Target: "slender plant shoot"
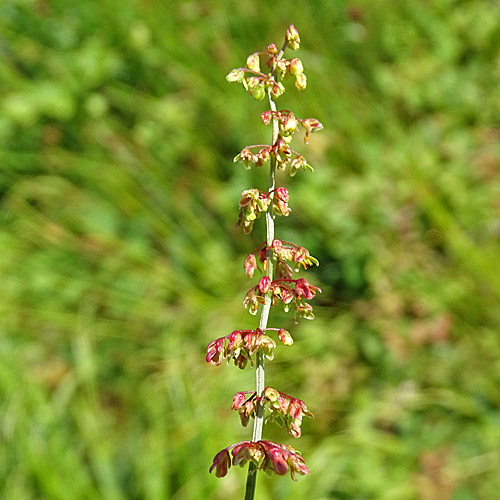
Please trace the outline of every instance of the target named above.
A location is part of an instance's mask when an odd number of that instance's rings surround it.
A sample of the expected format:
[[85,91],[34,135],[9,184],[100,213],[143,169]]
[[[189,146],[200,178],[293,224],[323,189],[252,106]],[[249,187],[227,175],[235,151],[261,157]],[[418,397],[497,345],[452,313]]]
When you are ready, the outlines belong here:
[[306,475],[310,473],[301,454],[291,446],[262,439],[264,422],[285,425],[290,435],[295,438],[301,437],[301,424],[304,416],[313,416],[303,401],[265,385],[265,360],[273,360],[276,344],[274,336],[286,347],[294,343],[288,330],[268,326],[271,306],[282,306],[286,312],[293,310],[295,324],[299,318],[314,320],[313,308],[309,302],[321,290],[303,278],[294,279],[294,272],[319,264],[305,247],[275,238],[275,217],[290,215],[288,189],[276,185],[277,171],[286,171],[293,177],[299,170],[314,171],[304,157],[290,147],[293,135],[300,126],[305,130],[304,141],[308,144],[310,134],[324,128],[316,118],[297,118],[290,110],[278,110],[276,100],[284,93],[286,80],[292,80],[299,91],[306,89],[307,81],[301,60],[296,57],[285,59],[285,49],[298,50],[300,45],[300,37],[296,28],[290,24],[286,33],[284,45],[280,48],[271,43],[264,52],[256,52],[247,57],[246,66],[232,70],[226,77],[227,82],[238,82],[254,99],[268,101],[269,108],[261,114],[262,124],[272,126],[271,143],[245,146],[233,161],[242,163],[246,169],[269,165],[268,183],[265,191],[255,188],[244,190],[240,197],[238,224],[245,234],[249,234],[258,218],[264,214],[266,225],[266,239],[245,258],[244,269],[250,279],[257,270],[263,275],[245,295],[243,306],[253,315],[261,314],[256,330],[238,330],[214,340],[207,347],[206,362],[219,366],[223,360],[231,361],[242,370],[249,364],[256,369],[256,390],[237,392],[233,398],[232,409],[238,412],[243,427],[253,418],[252,440],[232,444],[217,453],[209,470],[219,477],[225,476],[231,466],[249,464],[244,500],[254,500],[257,472],[261,470],[280,475],[290,474],[294,481],[297,475]]

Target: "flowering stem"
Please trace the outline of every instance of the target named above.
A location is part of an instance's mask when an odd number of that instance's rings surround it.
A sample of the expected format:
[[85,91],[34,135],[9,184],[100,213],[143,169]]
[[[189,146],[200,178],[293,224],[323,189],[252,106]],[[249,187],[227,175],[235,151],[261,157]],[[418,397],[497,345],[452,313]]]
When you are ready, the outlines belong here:
[[[266,275],[273,281],[273,276],[272,243],[274,239],[274,219],[273,210],[266,211],[266,240],[267,244],[266,261]],[[265,378],[264,355],[263,351],[258,351],[256,357],[256,394],[261,397],[265,387]],[[254,498],[257,474],[257,466],[250,461],[247,477],[245,496],[245,500],[253,500]],[[257,404],[254,422],[252,442],[256,442],[262,440],[262,433],[264,414],[264,409],[263,405]],[[271,304],[272,292],[268,292],[261,313],[259,324],[259,328],[264,331],[267,326]],[[275,190],[276,162],[276,155],[270,155],[270,166],[268,184],[268,192]],[[279,129],[279,124],[275,113],[273,113],[272,141],[271,144],[274,145],[278,139]],[[268,98],[270,107],[273,112],[277,111],[276,105],[273,99],[270,91],[268,91]],[[285,51],[283,47],[281,54]]]
[[[253,316],[260,310],[259,327],[254,330],[236,330],[207,344],[206,362],[218,366],[224,358],[234,359],[235,365],[242,370],[249,362],[256,365],[256,390],[239,392],[234,395],[231,409],[238,410],[243,427],[248,424],[250,417],[254,418],[252,441],[244,441],[221,450],[214,458],[209,470],[219,477],[225,476],[230,467],[249,463],[244,500],[255,500],[257,471],[264,470],[281,476],[289,472],[292,480],[296,480],[296,475],[309,475],[309,470],[300,454],[293,447],[262,440],[264,417],[264,405],[268,405],[270,420],[284,421],[291,437],[300,438],[302,416],[313,417],[303,401],[285,394],[271,387],[265,387],[265,358],[272,359],[276,342],[263,332],[270,330],[276,331],[278,339],[286,346],[294,343],[290,333],[284,328],[267,328],[271,306],[281,300],[287,313],[291,303],[295,308],[294,318],[314,319],[311,305],[302,299],[312,299],[322,289],[312,285],[304,278],[292,280],[293,270],[289,262],[298,270],[301,264],[305,268],[319,263],[306,248],[275,239],[275,215],[289,216],[288,189],[276,186],[276,171],[288,169],[291,177],[299,170],[313,170],[304,158],[288,146],[299,123],[305,130],[305,143],[310,133],[323,129],[321,123],[314,118],[299,119],[289,110],[277,111],[275,100],[286,91],[282,80],[287,76],[295,76],[295,88],[300,91],[306,88],[307,80],[300,58],[283,59],[285,48],[296,50],[300,47],[300,36],[294,25],[290,24],[286,33],[285,42],[279,52],[275,44],[268,45],[266,52],[254,53],[247,57],[246,67],[234,69],[226,75],[226,81],[240,83],[253,98],[261,100],[267,96],[270,109],[260,114],[263,125],[272,124],[272,144],[246,146],[233,161],[243,161],[246,169],[270,162],[267,192],[254,188],[243,191],[240,199],[238,224],[246,235],[251,233],[255,219],[265,213],[266,227],[266,238],[244,261],[245,274],[251,279],[256,269],[260,269],[257,259],[264,264],[264,276],[245,295],[243,305]],[[265,65],[271,69],[268,75],[260,72],[260,55],[268,56]],[[253,154],[251,148],[261,148]],[[249,73],[257,76],[245,76]]]

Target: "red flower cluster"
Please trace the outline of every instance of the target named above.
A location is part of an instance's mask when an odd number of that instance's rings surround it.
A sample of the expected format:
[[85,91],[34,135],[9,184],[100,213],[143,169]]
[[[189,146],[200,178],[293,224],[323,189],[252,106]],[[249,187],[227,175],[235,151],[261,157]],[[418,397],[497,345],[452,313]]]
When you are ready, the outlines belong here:
[[304,142],[307,144],[309,143],[309,137],[310,133],[318,131],[320,131],[323,129],[323,125],[317,119],[313,118],[309,118],[301,120],[300,121],[301,124],[305,130]]
[[[215,471],[216,477],[224,477],[231,466],[240,465],[242,468],[246,463],[251,462],[255,464],[258,468],[265,471],[270,474],[274,472],[279,475],[285,475],[289,470],[292,480],[296,481],[296,474],[303,475],[309,475],[309,470],[299,452],[292,447],[287,445],[262,440],[257,442],[247,441],[243,441],[232,445],[222,450],[215,456],[209,472]],[[229,451],[233,447],[231,454],[233,458],[231,459]]]
[[273,211],[274,215],[279,215],[288,216],[292,210],[288,206],[289,197],[289,193],[287,189],[283,187],[278,187],[269,193],[269,196],[272,197],[273,203]]
[[[302,155],[290,148],[289,143],[291,142],[293,133],[297,130],[297,125],[300,124],[305,131],[304,142],[308,144],[310,134],[323,129],[323,125],[315,118],[311,118],[299,119],[295,117],[294,113],[288,110],[275,111],[269,110],[261,113],[261,120],[266,125],[270,124],[273,119],[277,120],[279,128],[279,133],[276,141],[272,146],[266,145],[254,145],[245,147],[234,159],[234,162],[243,161],[246,169],[250,169],[254,165],[258,167],[264,164],[269,158],[271,154],[277,159],[277,170],[285,170],[290,167],[290,175],[294,176],[299,169],[314,171]],[[251,153],[252,148],[260,148],[258,153]]]
[[274,239],[270,247],[264,242],[260,245],[250,254],[246,258],[244,262],[244,269],[248,277],[253,277],[255,270],[258,269],[256,254],[258,255],[259,261],[265,265],[267,252],[270,248],[277,261],[276,270],[277,279],[291,279],[293,275],[293,268],[285,262],[293,262],[295,271],[298,271],[301,265],[305,269],[313,265],[319,265],[319,261],[315,257],[311,256],[308,250],[304,247],[295,245],[291,243],[276,239]]
[[[289,147],[288,143],[291,137],[289,136],[281,136],[281,133],[274,146],[264,145],[250,145],[243,148],[239,154],[234,158],[234,162],[242,161],[247,170],[251,169],[252,165],[261,166],[269,159],[269,155],[275,156],[277,161],[277,169],[283,171],[290,166],[290,176],[294,176],[299,169],[313,171],[313,169],[302,155]],[[251,153],[252,148],[260,148],[259,153]],[[313,119],[308,119],[304,120],[296,120],[300,123]],[[306,133],[305,140],[309,135],[308,128],[306,128]]]
[[[303,301],[303,299],[310,300],[315,296],[317,292],[321,292],[321,288],[311,285],[304,277],[296,280],[282,278],[272,281],[266,276],[260,279],[258,284],[250,289],[247,293],[243,302],[243,306],[254,316],[257,312],[259,304],[265,304],[265,294],[270,291],[272,294],[272,305],[277,305],[280,301],[284,306],[285,313],[290,309],[290,303],[294,305],[295,309],[294,322],[298,316],[305,319],[314,319],[314,315],[312,311],[312,306],[308,303]],[[292,283],[294,287],[289,286],[287,283]]]
[[261,113],[261,119],[263,124],[266,125],[270,124],[272,119],[276,118],[278,122],[279,130],[281,136],[286,137],[290,136],[296,131],[297,127],[297,120],[293,112],[287,110],[275,111],[269,110]]
[[293,50],[298,50],[300,47],[300,36],[298,32],[298,31],[292,23],[287,30],[285,38],[286,40],[287,46]]
[[[256,330],[237,330],[226,336],[218,338],[211,342],[207,347],[206,361],[213,365],[219,366],[224,359],[233,359],[236,366],[241,369],[245,368],[249,360],[253,366],[253,361],[252,357],[257,351],[262,350],[267,359],[272,360],[276,346],[276,342],[261,329],[257,328]],[[272,330],[277,331],[279,340],[285,345],[291,345],[293,341],[288,331],[283,329],[271,328],[265,328],[266,332]]]
[[[281,79],[287,76],[291,75],[295,77],[295,85],[298,90],[304,90],[307,84],[307,80],[306,76],[303,72],[303,65],[299,58],[283,59],[283,52],[279,51],[275,44],[270,44],[267,48],[267,52],[257,52],[250,55],[247,59],[245,68],[237,68],[232,70],[226,77],[226,81],[241,83],[246,91],[248,91],[255,99],[260,100],[264,99],[268,90],[275,99],[284,93],[285,89],[282,83],[275,80],[272,72],[276,71]],[[293,50],[298,50],[300,43],[300,38],[296,29],[294,27],[287,39],[287,46]],[[261,72],[260,63],[260,56],[267,57],[266,65],[271,69],[268,74]],[[246,76],[249,74],[253,76]]]
[[246,391],[235,394],[232,406],[232,410],[238,410],[241,422],[244,427],[248,424],[250,417],[254,418],[258,405],[267,406],[269,413],[267,420],[274,421],[280,425],[285,424],[290,435],[296,438],[301,437],[301,424],[304,416],[314,417],[302,400],[287,395],[271,387],[266,387],[263,392],[262,396],[258,397],[256,392]]
[[304,143],[309,144],[309,136],[311,133],[319,131],[323,129],[323,125],[317,119],[313,118],[297,119],[291,111],[287,110],[275,111],[269,110],[261,113],[261,119],[264,125],[270,124],[273,118],[277,119],[279,128],[279,132],[280,138],[287,143],[289,143],[291,139],[291,135],[296,131],[298,123],[305,129]]
[[[245,169],[250,170],[253,164],[257,167],[261,166],[268,160],[271,152],[271,146],[265,145],[250,145],[243,148],[239,154],[234,158],[234,162],[242,161],[244,163]],[[260,147],[258,153],[252,153],[251,149]]]
[[[276,343],[268,334],[273,329],[284,346],[294,342],[287,329],[267,328],[270,305],[283,304],[285,312],[294,307],[294,323],[298,318],[313,319],[312,307],[309,303],[321,289],[312,285],[304,278],[292,279],[294,271],[319,264],[306,248],[275,239],[273,219],[277,215],[289,216],[290,210],[288,189],[275,186],[275,170],[288,170],[291,177],[299,170],[313,170],[302,155],[290,147],[295,132],[301,127],[305,130],[304,142],[308,143],[310,134],[324,127],[314,118],[299,119],[289,110],[276,110],[275,99],[285,91],[284,79],[291,76],[295,81],[295,87],[301,91],[308,85],[302,62],[298,57],[284,59],[285,49],[297,50],[300,45],[300,35],[294,25],[289,25],[282,49],[271,43],[264,52],[255,52],[248,57],[245,66],[232,70],[225,78],[230,82],[237,82],[256,99],[269,98],[271,109],[262,113],[261,118],[265,125],[273,124],[271,144],[246,145],[233,160],[243,162],[245,168],[259,167],[269,162],[271,166],[268,193],[253,188],[243,191],[240,198],[238,224],[247,235],[251,232],[256,219],[265,213],[267,240],[246,257],[244,264],[245,273],[252,278],[257,268],[263,268],[263,275],[244,297],[243,305],[253,315],[257,314],[259,305],[263,305],[259,328],[252,330],[236,330],[211,342],[207,347],[206,362],[219,366],[223,360],[233,360],[236,366],[243,368],[257,359],[257,387],[255,391],[238,392],[233,398],[232,409],[238,412],[243,426],[247,426],[251,418],[255,419],[253,441],[242,441],[229,446],[216,455],[210,468],[219,477],[224,477],[231,466],[250,464],[245,498],[254,498],[256,476],[255,468],[280,475],[290,474],[294,481],[297,474],[310,474],[299,452],[287,445],[261,440],[263,419],[286,426],[289,434],[296,438],[301,436],[303,416],[313,416],[303,401],[283,393],[271,387],[263,388],[264,358],[273,359]],[[266,64],[268,69],[261,69],[262,60]]]
[[255,220],[263,213],[267,211],[272,202],[273,214],[278,215],[288,216],[291,210],[287,204],[289,199],[288,190],[283,187],[279,187],[266,194],[266,193],[255,188],[245,190],[241,193],[241,197],[239,203],[239,216],[237,226],[241,226],[245,234],[249,234],[252,231]]

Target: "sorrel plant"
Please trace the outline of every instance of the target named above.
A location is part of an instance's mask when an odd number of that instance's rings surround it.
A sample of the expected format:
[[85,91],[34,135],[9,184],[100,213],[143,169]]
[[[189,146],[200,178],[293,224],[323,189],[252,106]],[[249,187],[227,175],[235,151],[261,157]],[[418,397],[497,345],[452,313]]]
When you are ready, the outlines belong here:
[[298,475],[310,474],[301,454],[291,446],[262,439],[263,424],[269,422],[285,425],[290,435],[296,438],[300,437],[303,416],[313,416],[303,401],[265,385],[265,359],[272,360],[277,342],[271,337],[275,335],[286,347],[294,343],[290,333],[285,329],[268,327],[270,307],[283,305],[285,311],[293,310],[295,324],[299,318],[314,319],[313,309],[309,301],[321,290],[303,278],[294,279],[294,272],[319,264],[305,247],[275,238],[275,216],[289,216],[291,210],[288,206],[289,194],[286,188],[276,186],[276,171],[288,171],[292,177],[300,170],[313,170],[304,157],[290,147],[293,135],[301,127],[305,130],[304,141],[308,143],[310,133],[323,129],[320,122],[313,118],[299,119],[289,110],[277,110],[276,101],[285,91],[284,82],[293,79],[299,92],[306,88],[307,80],[301,60],[295,57],[288,59],[284,58],[286,49],[297,50],[300,45],[300,36],[295,27],[290,25],[286,33],[285,42],[279,50],[275,44],[270,44],[265,52],[256,52],[247,57],[246,66],[232,70],[226,77],[227,81],[240,83],[254,99],[263,100],[267,97],[270,108],[261,114],[263,125],[272,125],[271,143],[245,146],[235,158],[235,162],[241,161],[247,169],[269,164],[267,191],[254,188],[243,191],[240,198],[238,224],[246,235],[252,231],[255,221],[264,213],[266,224],[266,240],[248,255],[244,262],[244,271],[252,279],[256,270],[264,274],[247,293],[242,304],[254,316],[260,311],[259,326],[254,330],[236,330],[228,335],[216,339],[207,346],[206,362],[219,366],[224,359],[242,369],[249,364],[256,367],[256,387],[254,391],[241,391],[234,395],[232,409],[238,411],[243,427],[253,418],[253,432],[251,441],[242,441],[226,447],[216,455],[210,468],[219,477],[224,477],[231,466],[249,464],[246,486],[245,500],[254,499],[257,470],[284,475],[289,472],[294,481]]

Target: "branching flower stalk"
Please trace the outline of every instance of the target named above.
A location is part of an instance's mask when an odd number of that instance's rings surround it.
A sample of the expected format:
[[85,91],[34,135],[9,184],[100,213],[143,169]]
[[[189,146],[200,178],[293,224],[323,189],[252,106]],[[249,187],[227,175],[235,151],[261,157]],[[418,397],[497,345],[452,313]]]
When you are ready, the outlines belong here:
[[[302,63],[298,58],[284,59],[286,48],[297,50],[300,45],[300,36],[295,27],[291,24],[286,33],[284,44],[279,51],[274,43],[267,47],[267,51],[253,53],[247,58],[246,67],[232,70],[225,78],[230,82],[239,82],[257,101],[267,98],[270,109],[260,115],[264,125],[272,124],[271,144],[250,145],[245,147],[235,158],[235,162],[241,161],[247,169],[269,163],[268,192],[254,188],[243,191],[240,199],[238,224],[246,235],[252,231],[255,221],[264,213],[266,224],[266,240],[245,258],[244,267],[247,277],[252,278],[260,263],[264,275],[246,294],[243,305],[254,316],[261,307],[258,329],[254,330],[236,330],[211,342],[208,346],[206,360],[213,365],[220,365],[223,360],[231,361],[242,370],[249,362],[256,367],[256,391],[242,391],[234,395],[232,409],[238,411],[242,425],[247,427],[250,417],[254,419],[252,441],[243,441],[226,447],[215,456],[209,472],[215,471],[217,477],[224,477],[231,466],[249,464],[244,500],[254,500],[257,470],[283,475],[289,472],[294,481],[298,475],[310,474],[300,453],[291,446],[261,439],[264,423],[271,422],[286,426],[290,435],[296,438],[300,437],[303,416],[313,416],[303,401],[265,385],[265,359],[273,360],[276,343],[269,334],[276,332],[279,341],[287,347],[294,341],[286,329],[268,327],[271,306],[283,305],[285,312],[294,307],[294,323],[299,318],[314,319],[313,309],[309,302],[321,289],[310,284],[305,278],[293,279],[294,272],[320,263],[304,247],[275,238],[275,216],[288,216],[291,210],[288,206],[289,194],[285,187],[276,187],[276,172],[288,170],[291,177],[299,170],[313,170],[301,154],[290,148],[291,137],[300,125],[305,130],[304,141],[308,143],[310,133],[323,129],[320,122],[314,118],[298,119],[290,110],[277,110],[276,99],[286,91],[282,82],[290,76],[294,78],[296,89],[305,90],[307,82]],[[267,59],[268,74],[261,71],[261,57]]]

